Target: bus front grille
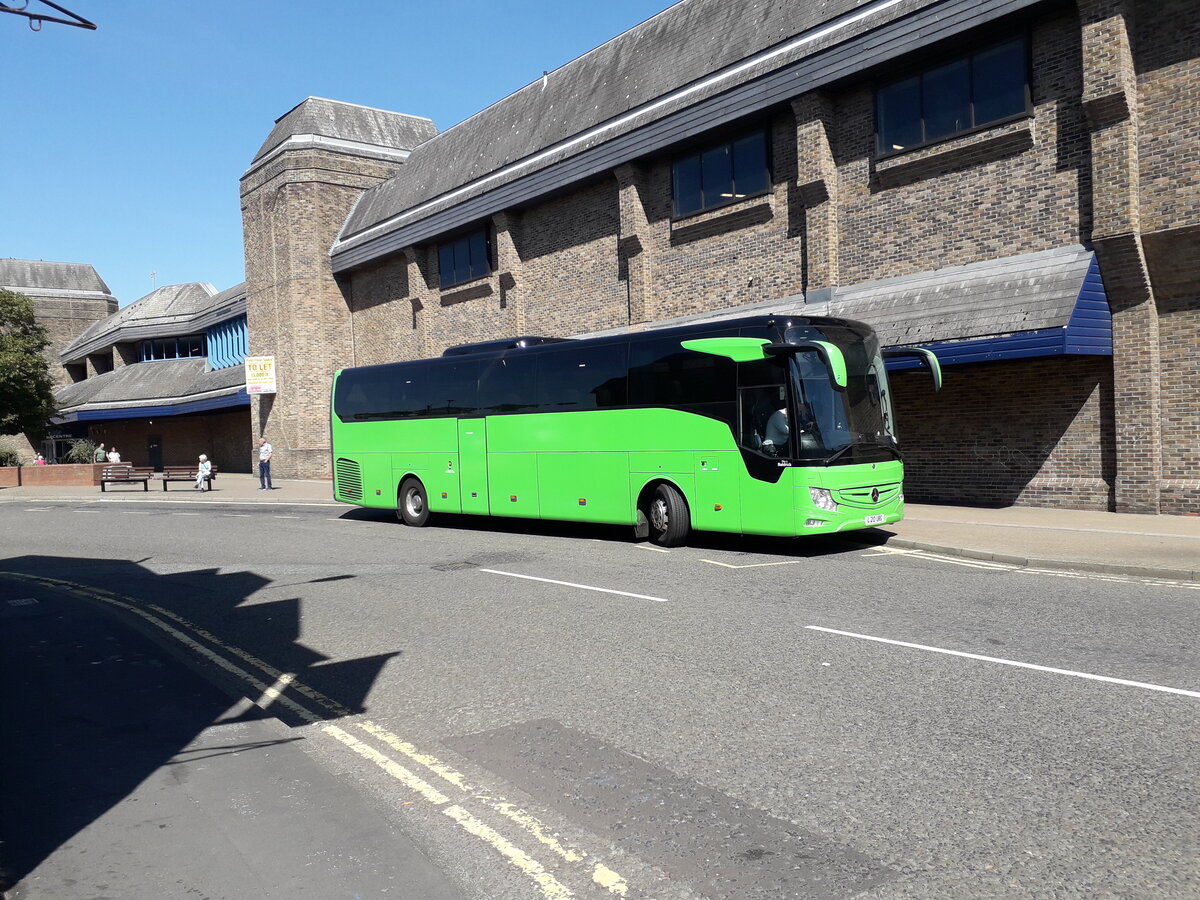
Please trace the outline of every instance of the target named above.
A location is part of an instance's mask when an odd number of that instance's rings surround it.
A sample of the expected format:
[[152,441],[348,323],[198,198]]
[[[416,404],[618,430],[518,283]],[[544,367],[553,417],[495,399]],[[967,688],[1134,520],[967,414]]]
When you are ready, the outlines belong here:
[[895,483],[860,486],[835,491],[835,498],[839,504],[863,508],[871,508],[885,505],[893,501],[899,492],[901,484]]
[[363,494],[361,470],[357,462],[348,459],[340,458],[336,461],[335,469],[337,493],[348,500],[357,501],[362,499]]

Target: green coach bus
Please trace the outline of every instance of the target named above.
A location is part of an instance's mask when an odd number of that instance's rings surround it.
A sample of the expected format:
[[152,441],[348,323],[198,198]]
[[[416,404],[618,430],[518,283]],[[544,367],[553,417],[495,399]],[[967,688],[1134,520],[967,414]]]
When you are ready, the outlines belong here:
[[942,375],[932,352],[919,349],[881,351],[876,334],[866,324],[835,318],[761,316],[583,339],[521,338],[452,347],[439,358],[338,370],[333,377],[331,416],[335,499],[367,507],[392,508],[407,525],[423,526],[434,512],[632,525],[637,536],[667,547],[683,544],[692,530],[783,536],[831,533],[897,522],[903,515],[902,456],[897,442],[884,356],[915,355],[928,365],[939,389]]

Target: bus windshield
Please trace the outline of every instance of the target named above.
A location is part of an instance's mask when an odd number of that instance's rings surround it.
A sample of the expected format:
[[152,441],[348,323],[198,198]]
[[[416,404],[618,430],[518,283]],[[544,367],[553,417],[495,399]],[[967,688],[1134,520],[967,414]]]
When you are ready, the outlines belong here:
[[[743,423],[741,444],[766,456],[789,459],[801,465],[826,465],[876,462],[900,458],[883,360],[875,337],[839,329],[836,334],[825,333],[814,337],[835,342],[846,356],[848,373],[846,390],[834,390],[827,364],[815,350],[800,350],[783,359],[741,366],[740,388]],[[811,338],[788,335],[796,341]]]

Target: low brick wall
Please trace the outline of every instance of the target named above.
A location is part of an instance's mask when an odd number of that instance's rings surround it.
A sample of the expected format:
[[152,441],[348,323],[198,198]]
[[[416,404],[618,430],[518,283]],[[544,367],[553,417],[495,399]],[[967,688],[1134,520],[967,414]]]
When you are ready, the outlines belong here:
[[6,487],[23,486],[97,486],[100,482],[100,476],[105,464],[60,465],[9,467],[0,468],[0,486]]

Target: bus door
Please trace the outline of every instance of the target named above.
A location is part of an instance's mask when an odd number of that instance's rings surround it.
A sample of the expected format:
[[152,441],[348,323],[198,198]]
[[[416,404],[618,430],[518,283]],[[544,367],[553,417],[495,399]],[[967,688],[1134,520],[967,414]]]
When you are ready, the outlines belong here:
[[487,447],[486,420],[483,416],[459,418],[458,423],[459,467],[459,487],[461,499],[462,513],[485,515],[489,513],[486,451]]

